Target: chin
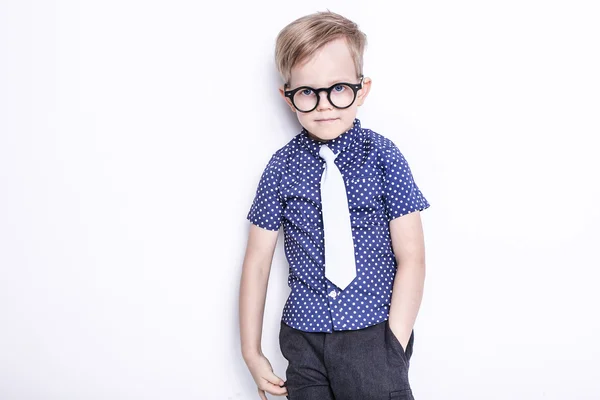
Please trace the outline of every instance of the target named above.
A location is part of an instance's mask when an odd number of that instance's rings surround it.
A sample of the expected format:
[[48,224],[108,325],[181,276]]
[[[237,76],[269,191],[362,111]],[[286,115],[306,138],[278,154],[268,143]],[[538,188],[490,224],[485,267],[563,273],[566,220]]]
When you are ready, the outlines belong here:
[[308,118],[304,121],[300,120],[301,124],[310,132],[312,136],[317,138],[322,141],[328,141],[334,139],[352,127],[353,119],[338,117],[335,121],[329,122],[318,122],[313,118]]
[[319,139],[323,141],[328,141],[334,139],[342,133],[340,132],[326,132],[319,131],[315,132],[310,132]]
[[309,129],[310,132],[315,136],[322,140],[331,140],[335,138],[344,132],[344,130],[343,130],[338,127],[333,127],[327,128],[319,127],[317,126],[311,130]]

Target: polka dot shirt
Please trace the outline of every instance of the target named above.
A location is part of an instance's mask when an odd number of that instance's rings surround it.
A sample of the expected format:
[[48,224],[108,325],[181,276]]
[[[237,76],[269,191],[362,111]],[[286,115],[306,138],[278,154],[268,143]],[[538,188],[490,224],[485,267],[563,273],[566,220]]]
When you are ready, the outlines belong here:
[[334,153],[341,152],[335,161],[345,180],[355,249],[357,276],[343,292],[324,276],[324,237],[320,191],[320,180],[326,162],[318,156],[322,143],[311,138],[305,129],[272,156],[261,176],[256,193],[247,217],[250,222],[264,229],[277,230],[283,225],[284,233],[284,251],[289,264],[288,286],[292,289],[283,310],[282,321],[293,328],[308,332],[327,332],[361,329],[388,320],[393,283],[396,271],[396,262],[391,243],[389,223],[394,218],[428,208],[430,205],[415,183],[408,163],[395,144],[383,136],[363,127],[356,118],[352,128],[327,143]]

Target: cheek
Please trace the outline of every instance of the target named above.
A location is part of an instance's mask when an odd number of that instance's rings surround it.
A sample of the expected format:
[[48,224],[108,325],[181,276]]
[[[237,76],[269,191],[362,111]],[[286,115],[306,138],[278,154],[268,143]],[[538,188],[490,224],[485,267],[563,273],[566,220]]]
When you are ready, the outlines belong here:
[[296,117],[297,115],[298,120],[301,124],[302,125],[306,127],[308,123],[309,126],[310,125],[311,119],[309,118],[308,117],[306,113],[296,112]]
[[354,119],[357,113],[358,107],[358,103],[356,100],[355,103],[350,107],[344,110],[343,111],[344,118],[349,119]]

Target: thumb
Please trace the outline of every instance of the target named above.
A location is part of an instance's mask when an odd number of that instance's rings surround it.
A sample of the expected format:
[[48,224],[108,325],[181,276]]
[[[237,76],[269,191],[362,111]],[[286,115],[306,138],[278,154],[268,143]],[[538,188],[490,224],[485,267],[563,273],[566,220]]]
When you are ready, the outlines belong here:
[[269,382],[276,385],[281,386],[284,384],[284,381],[273,373],[274,372],[270,372],[266,378]]

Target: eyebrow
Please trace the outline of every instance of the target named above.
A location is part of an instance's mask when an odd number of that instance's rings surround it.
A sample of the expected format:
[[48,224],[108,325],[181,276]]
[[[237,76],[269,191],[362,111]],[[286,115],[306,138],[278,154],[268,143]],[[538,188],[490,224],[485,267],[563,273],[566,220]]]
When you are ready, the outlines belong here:
[[339,79],[331,80],[329,81],[327,85],[323,86],[312,85],[308,84],[300,84],[294,87],[301,87],[305,86],[314,88],[323,87],[330,87],[330,86],[340,82],[353,83],[351,78],[337,78]]

